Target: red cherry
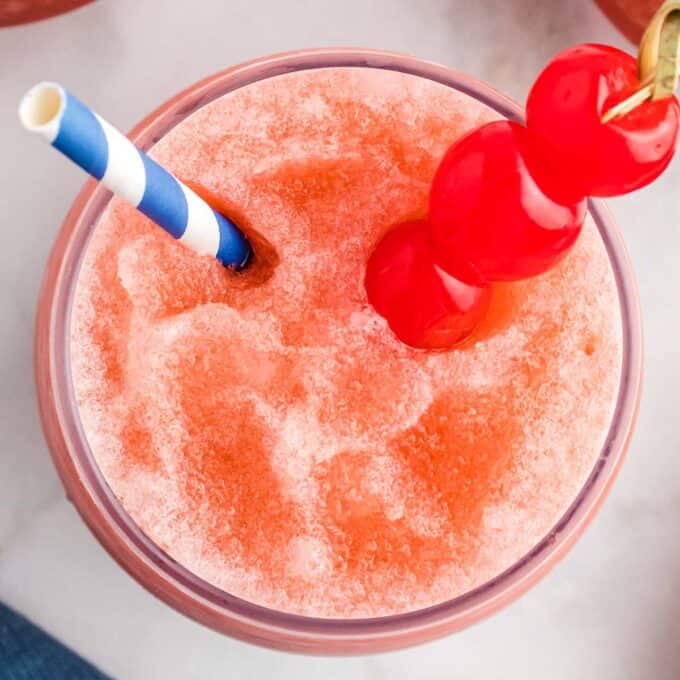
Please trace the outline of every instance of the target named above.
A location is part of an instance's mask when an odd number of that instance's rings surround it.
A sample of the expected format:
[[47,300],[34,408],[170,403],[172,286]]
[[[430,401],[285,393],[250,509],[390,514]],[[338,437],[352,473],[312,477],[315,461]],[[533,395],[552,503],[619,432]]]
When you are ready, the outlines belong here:
[[610,196],[626,193],[648,184],[664,170],[672,158],[677,141],[680,110],[676,97],[646,102],[631,111],[604,124],[600,119],[611,107],[625,99],[640,87],[635,59],[625,52],[609,46],[586,44],[567,49],[552,60],[539,76],[529,95],[527,103],[527,124],[539,154],[538,162],[551,177],[553,187],[562,188],[563,195],[582,196]]
[[437,263],[449,272],[471,283],[518,280],[542,273],[562,258],[578,237],[585,214],[585,201],[564,205],[548,197],[527,169],[525,158],[530,151],[528,134],[524,127],[509,121],[496,121],[477,129],[448,149],[436,173],[430,192],[430,207],[431,237]]
[[449,349],[467,338],[485,314],[490,298],[490,289],[486,285],[478,287],[464,283],[443,271],[433,263],[428,234],[428,224],[424,221],[414,221],[400,224],[387,233],[376,246],[367,263],[365,282],[369,302],[387,321],[390,327],[401,341],[415,348],[430,349]]

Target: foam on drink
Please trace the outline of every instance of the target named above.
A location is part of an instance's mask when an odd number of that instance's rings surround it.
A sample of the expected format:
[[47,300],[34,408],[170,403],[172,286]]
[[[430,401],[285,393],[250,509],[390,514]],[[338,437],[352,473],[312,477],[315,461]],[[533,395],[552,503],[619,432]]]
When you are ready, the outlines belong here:
[[234,276],[217,263],[189,252],[122,203],[113,199],[93,232],[78,281],[72,329],[73,378],[83,426],[98,464],[127,511],[158,545],[199,576],[236,595],[267,606],[315,616],[372,616],[413,610],[459,595],[495,576],[532,548],[551,528],[578,493],[602,448],[614,408],[621,363],[621,322],[615,283],[603,245],[591,221],[567,260],[543,277],[497,288],[489,316],[474,343],[446,354],[415,351],[397,341],[366,301],[362,271],[372,246],[392,223],[424,214],[430,179],[445,149],[460,135],[498,116],[472,98],[416,76],[369,69],[322,69],[280,76],[244,87],[198,110],[155,145],[151,155],[244,225],[266,236],[279,258],[268,277]]

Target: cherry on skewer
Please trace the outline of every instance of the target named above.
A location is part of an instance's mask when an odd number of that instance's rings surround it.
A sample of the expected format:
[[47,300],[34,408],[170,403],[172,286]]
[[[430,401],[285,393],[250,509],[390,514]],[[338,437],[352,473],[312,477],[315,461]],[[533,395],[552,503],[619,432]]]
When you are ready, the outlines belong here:
[[369,257],[365,277],[365,285],[369,301],[386,320],[394,333],[405,344],[422,349],[449,349],[466,339],[485,315],[490,299],[490,288],[486,285],[475,286],[465,283],[448,274],[434,263],[429,239],[428,224],[424,221],[412,221],[397,225],[383,237]]
[[572,47],[557,55],[542,72],[532,88],[527,101],[527,124],[539,154],[538,163],[550,173],[554,185],[562,187],[565,194],[572,197],[620,195],[640,188],[655,179],[669,164],[677,144],[680,108],[674,96],[642,103],[624,115],[603,122],[604,114],[640,88],[636,61],[631,55],[610,46],[588,44]]
[[508,121],[497,121],[483,126],[468,135],[449,148],[436,173],[430,192],[430,210],[431,234],[436,260],[446,271],[471,283],[518,280],[539,274],[549,269],[565,255],[580,233],[586,209],[584,200],[565,204],[549,196],[542,185],[529,170],[527,158],[532,154],[531,141],[524,126]]

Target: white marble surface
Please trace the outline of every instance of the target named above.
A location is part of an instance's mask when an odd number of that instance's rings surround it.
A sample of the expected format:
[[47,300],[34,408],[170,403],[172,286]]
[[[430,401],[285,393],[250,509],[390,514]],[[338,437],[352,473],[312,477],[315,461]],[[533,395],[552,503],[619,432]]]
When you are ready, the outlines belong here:
[[644,398],[637,432],[624,469],[600,515],[567,559],[542,583],[503,613],[461,634],[415,649],[372,657],[341,659],[306,658],[267,651],[224,638],[189,621],[154,599],[117,567],[91,536],[64,497],[41,436],[34,401],[31,360],[33,314],[41,271],[61,219],[84,179],[79,171],[19,131],[14,108],[25,87],[42,78],[59,79],[125,130],[162,101],[200,77],[231,64],[263,54],[302,46],[361,45],[409,52],[466,70],[521,100],[545,59],[560,48],[585,40],[625,44],[588,0],[287,0],[98,0],[95,4],[59,18],[26,27],[0,30],[0,293],[0,596],[118,679],[250,678],[467,679],[596,678],[600,680],[669,679],[680,678],[680,424],[675,413],[676,390],[680,385],[680,347],[678,343],[680,298],[680,161],[653,187],[610,204],[625,234],[638,274],[646,323],[647,363]]

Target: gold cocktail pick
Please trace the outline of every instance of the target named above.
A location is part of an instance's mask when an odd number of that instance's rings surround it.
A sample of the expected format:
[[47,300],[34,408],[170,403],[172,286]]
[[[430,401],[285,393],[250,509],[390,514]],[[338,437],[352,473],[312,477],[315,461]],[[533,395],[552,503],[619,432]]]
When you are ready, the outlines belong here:
[[647,100],[657,100],[672,96],[677,87],[680,76],[680,2],[667,0],[656,13],[645,31],[640,44],[638,56],[638,70],[641,86],[636,92],[607,111],[602,117],[602,122],[606,123],[619,116],[626,114]]

